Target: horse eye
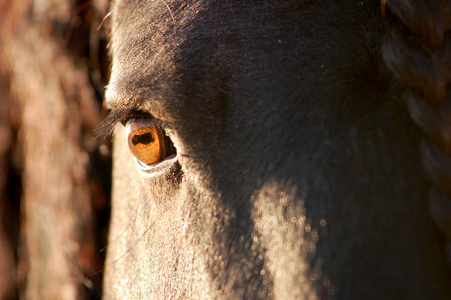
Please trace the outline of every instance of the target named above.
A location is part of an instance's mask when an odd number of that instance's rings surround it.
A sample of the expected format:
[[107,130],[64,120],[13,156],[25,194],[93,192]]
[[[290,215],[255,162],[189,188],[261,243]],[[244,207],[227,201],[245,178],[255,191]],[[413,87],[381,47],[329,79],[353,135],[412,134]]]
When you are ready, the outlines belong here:
[[126,125],[126,136],[129,147],[131,151],[138,161],[147,165],[151,165],[161,161],[167,156],[168,145],[165,139],[167,138],[162,128],[160,128],[152,119],[130,119]]

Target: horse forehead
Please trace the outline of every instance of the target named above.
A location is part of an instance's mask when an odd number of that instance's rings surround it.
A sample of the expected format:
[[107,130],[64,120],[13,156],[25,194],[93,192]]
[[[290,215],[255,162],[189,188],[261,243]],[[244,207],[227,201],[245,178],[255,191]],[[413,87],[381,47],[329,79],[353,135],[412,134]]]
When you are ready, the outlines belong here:
[[[366,56],[364,48],[349,41],[356,32],[367,29],[363,25],[355,26],[356,7],[342,7],[327,3],[296,5],[291,2],[271,2],[265,7],[251,1],[242,4],[237,1],[195,1],[183,6],[179,1],[155,1],[143,3],[135,0],[122,0],[116,2],[113,9],[113,30],[111,46],[113,67],[106,97],[109,107],[139,102],[149,105],[158,101],[165,106],[181,105],[188,104],[193,107],[198,98],[225,85],[228,96],[241,95],[246,103],[261,96],[263,90],[267,91],[267,98],[278,91],[285,94],[301,85],[305,95],[325,93],[318,87],[328,85],[331,71],[344,73],[349,66],[329,68],[330,64],[339,65],[335,61],[347,55]],[[337,74],[334,78],[345,78],[344,74]],[[269,83],[262,90],[261,82]],[[332,27],[327,25],[334,22],[339,25]],[[215,97],[209,94],[205,99]],[[330,70],[326,76],[324,70]],[[273,98],[285,98],[279,95]],[[196,88],[202,86],[202,91]]]
[[[202,78],[215,77],[204,75],[210,73],[227,73],[225,65],[237,65],[255,67],[251,60],[255,58],[255,53],[261,52],[261,62],[269,68],[271,64],[267,63],[269,49],[280,49],[285,52],[295,47],[279,39],[281,35],[293,37],[292,32],[294,27],[308,27],[308,22],[298,22],[298,15],[294,14],[285,19],[272,10],[261,7],[252,2],[237,5],[238,1],[194,1],[187,5],[181,5],[179,1],[156,1],[143,3],[133,0],[115,1],[113,12],[113,31],[111,45],[113,67],[107,94],[107,102],[116,102],[119,98],[125,105],[130,95],[142,91],[147,99],[152,98],[150,94],[154,89],[158,95],[162,89],[170,90],[172,85],[192,80],[186,73],[198,75],[203,73]],[[287,8],[276,4],[270,4],[286,12]],[[287,24],[287,19],[293,19],[297,26]],[[216,63],[219,59],[226,63],[221,64],[221,70]],[[268,42],[273,40],[277,43]]]
[[[177,1],[155,1],[143,3],[133,0],[121,0],[114,3],[112,14],[112,34],[110,46],[112,61],[111,76],[106,96],[108,106],[113,107],[118,105],[122,106],[138,102],[137,98],[142,98],[141,103],[145,100],[158,98],[162,90],[169,91],[174,83],[181,80],[175,74],[180,72],[180,65],[176,67],[174,58],[180,50],[180,46],[188,34],[194,29],[186,24],[193,24],[196,14],[191,8],[188,12],[182,8],[176,11],[168,6],[177,6]],[[187,21],[188,17],[192,21]],[[196,6],[195,2],[192,6]]]

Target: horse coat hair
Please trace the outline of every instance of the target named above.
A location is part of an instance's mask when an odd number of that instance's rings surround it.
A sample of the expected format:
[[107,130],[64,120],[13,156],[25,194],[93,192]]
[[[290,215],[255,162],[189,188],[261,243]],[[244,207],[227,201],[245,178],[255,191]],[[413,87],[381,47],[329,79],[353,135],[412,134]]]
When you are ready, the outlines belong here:
[[107,93],[107,104],[111,111],[105,122],[106,130],[118,122],[126,123],[132,119],[152,119],[161,126],[172,141],[177,153],[149,169],[140,168],[125,142],[122,125],[115,126],[112,218],[104,287],[104,296],[111,299],[190,298],[300,299],[451,299],[451,280],[442,245],[442,238],[428,211],[427,194],[431,184],[420,161],[420,144],[425,134],[411,119],[403,96],[407,88],[384,62],[382,44],[396,19],[392,14],[382,19],[379,1],[162,1],[116,0],[112,9],[112,71]]

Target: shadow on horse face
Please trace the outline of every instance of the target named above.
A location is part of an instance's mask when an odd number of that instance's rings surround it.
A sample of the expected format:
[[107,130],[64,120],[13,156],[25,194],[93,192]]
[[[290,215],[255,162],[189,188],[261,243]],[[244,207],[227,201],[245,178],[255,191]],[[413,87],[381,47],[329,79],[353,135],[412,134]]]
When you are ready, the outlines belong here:
[[115,135],[113,183],[113,208],[104,292],[108,298],[175,298],[342,298],[346,299],[377,298],[446,298],[450,292],[447,271],[436,230],[430,220],[423,200],[428,185],[420,165],[418,151],[422,134],[411,121],[400,95],[402,88],[383,64],[379,44],[389,28],[380,16],[378,3],[360,2],[342,4],[322,2],[275,2],[209,1],[189,2],[161,1],[145,2],[126,0],[115,2],[113,10],[112,56],[113,66],[107,97],[111,112],[108,122],[153,119],[174,145],[176,153],[149,167],[137,163],[124,138],[125,130],[118,125]]

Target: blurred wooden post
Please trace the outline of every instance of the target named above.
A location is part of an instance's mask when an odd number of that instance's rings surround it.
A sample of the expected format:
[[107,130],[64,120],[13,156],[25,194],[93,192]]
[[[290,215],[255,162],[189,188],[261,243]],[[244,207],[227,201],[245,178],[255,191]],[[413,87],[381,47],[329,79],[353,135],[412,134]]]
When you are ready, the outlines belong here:
[[[78,61],[70,52],[66,43],[75,22],[81,22],[74,17],[72,0],[39,1],[25,0],[18,1],[0,0],[0,43],[2,47],[0,59],[8,62],[11,79],[10,92],[19,103],[22,110],[22,121],[18,138],[22,142],[24,162],[22,208],[23,217],[21,227],[22,239],[27,253],[19,259],[24,271],[22,298],[28,299],[89,299],[89,282],[85,278],[92,273],[99,249],[95,249],[95,239],[93,227],[93,212],[88,181],[88,171],[89,155],[86,149],[86,130],[92,130],[100,118],[100,108],[95,99],[94,91],[89,81],[87,61]],[[91,1],[86,1],[86,5],[92,5]]]
[[[9,228],[14,222],[17,227],[18,220],[17,213],[11,212],[10,198],[8,200],[8,194],[9,168],[9,162],[10,150],[12,147],[12,138],[10,114],[11,109],[10,106],[11,102],[8,91],[10,83],[7,70],[6,62],[0,62],[0,279],[0,299],[5,300],[13,299],[18,296],[15,286],[16,279],[14,249],[13,243],[18,241],[17,239],[13,242],[10,235],[18,235],[16,228]],[[0,48],[0,58],[2,55],[2,48]]]

